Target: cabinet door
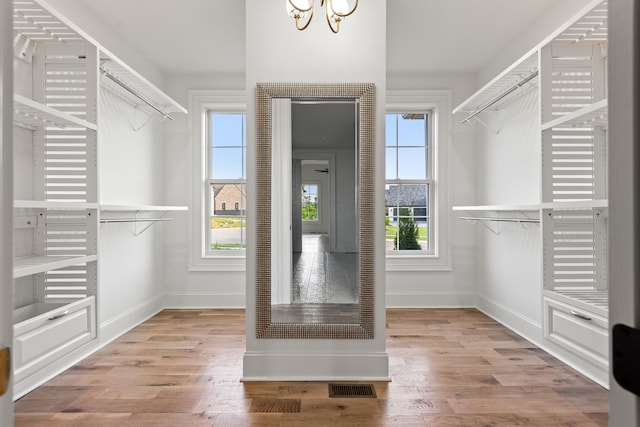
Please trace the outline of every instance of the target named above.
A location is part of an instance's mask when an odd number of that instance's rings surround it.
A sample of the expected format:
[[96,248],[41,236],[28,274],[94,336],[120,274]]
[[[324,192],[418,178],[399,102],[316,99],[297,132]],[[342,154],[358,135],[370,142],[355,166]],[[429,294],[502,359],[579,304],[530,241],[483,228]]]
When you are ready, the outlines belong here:
[[96,337],[95,306],[95,297],[90,297],[61,307],[36,317],[31,318],[14,326],[14,355],[15,381],[20,381],[58,359],[87,343]]

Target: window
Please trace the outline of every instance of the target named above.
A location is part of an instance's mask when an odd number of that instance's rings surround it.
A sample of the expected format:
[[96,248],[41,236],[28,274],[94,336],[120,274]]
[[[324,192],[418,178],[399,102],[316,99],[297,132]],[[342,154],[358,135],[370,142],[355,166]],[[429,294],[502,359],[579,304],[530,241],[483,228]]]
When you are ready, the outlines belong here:
[[430,212],[433,182],[431,178],[432,160],[430,138],[430,112],[413,112],[409,113],[386,113],[386,142],[385,205],[386,251],[419,251],[426,254],[432,253],[430,234],[432,219]]
[[[190,219],[188,223],[191,238],[188,251],[189,267],[191,271],[245,271],[246,221],[246,137],[245,133],[246,115],[246,92],[242,90],[190,90],[188,94],[189,104],[189,125],[191,137],[192,158],[191,179],[191,194],[188,198]],[[234,209],[237,201],[238,208]]]
[[451,92],[446,90],[429,90],[419,91],[392,90],[387,92],[385,123],[385,153],[386,157],[385,174],[385,204],[386,268],[389,271],[450,270],[449,219],[450,211],[447,176],[448,160],[447,153],[451,129]]
[[318,221],[319,219],[318,211],[319,207],[318,196],[318,185],[314,184],[302,184],[302,209],[301,215],[303,221]]
[[[207,251],[213,253],[221,251],[244,251],[246,244],[246,174],[245,167],[246,149],[245,126],[246,117],[244,113],[230,113],[211,110],[207,113],[208,137],[208,160],[207,164],[208,178],[206,185],[209,193],[208,205],[210,209],[206,218],[206,224],[209,228],[208,232]],[[233,210],[228,210],[226,206],[234,206]]]

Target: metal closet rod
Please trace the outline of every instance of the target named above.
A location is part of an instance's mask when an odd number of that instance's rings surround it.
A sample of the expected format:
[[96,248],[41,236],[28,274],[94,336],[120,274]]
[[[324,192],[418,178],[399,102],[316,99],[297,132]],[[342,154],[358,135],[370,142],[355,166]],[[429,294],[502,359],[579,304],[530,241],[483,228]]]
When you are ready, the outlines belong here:
[[498,96],[488,102],[481,107],[475,112],[463,119],[461,123],[465,123],[480,113],[493,105],[524,85],[533,79],[538,76],[539,72],[540,71],[536,70],[525,78],[517,83],[512,87],[507,90]]
[[504,222],[527,223],[540,223],[540,219],[528,218],[509,218],[487,217],[476,217],[467,216],[458,218],[471,221],[483,221]]
[[104,68],[105,67],[100,66],[100,70],[104,73],[104,75],[124,89],[133,95],[141,100],[159,113],[164,117],[169,119],[173,121],[174,119],[170,114],[160,108],[154,103],[146,97],[128,85],[120,79],[115,75]]
[[99,223],[123,223],[144,222],[153,222],[170,221],[174,218],[118,218],[116,219],[101,219]]

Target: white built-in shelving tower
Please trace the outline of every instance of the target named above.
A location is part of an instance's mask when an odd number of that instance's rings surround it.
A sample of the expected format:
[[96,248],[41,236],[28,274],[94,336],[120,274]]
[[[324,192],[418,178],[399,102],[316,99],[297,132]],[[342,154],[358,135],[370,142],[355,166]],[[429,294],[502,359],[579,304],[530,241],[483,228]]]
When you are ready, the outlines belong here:
[[[74,359],[74,355],[97,339],[97,309],[100,296],[98,283],[99,239],[102,209],[98,192],[98,130],[100,123],[98,104],[101,85],[115,91],[129,102],[148,112],[166,117],[175,112],[186,113],[185,109],[42,0],[13,0],[14,49],[16,68],[16,92],[14,98],[14,118],[17,152],[31,152],[31,160],[15,166],[15,179],[18,190],[14,202],[14,349],[13,353],[14,397],[19,397]],[[135,223],[145,219],[137,213],[145,210],[145,206],[130,206],[128,210],[136,212]],[[155,207],[151,211],[184,210],[184,207]],[[149,223],[156,219],[146,217]]]
[[593,0],[584,9],[457,107],[453,112],[464,114],[464,123],[479,120],[481,111],[498,109],[519,94],[522,87],[537,84],[540,102],[541,178],[541,201],[537,206],[458,206],[453,209],[476,215],[464,217],[486,222],[503,219],[505,212],[520,212],[518,216],[509,215],[514,221],[524,217],[538,219],[541,225],[543,277],[542,289],[544,338],[576,357],[583,371],[602,384],[608,384],[608,302],[607,259],[608,175],[607,146],[608,109],[606,75],[607,66],[608,0]]

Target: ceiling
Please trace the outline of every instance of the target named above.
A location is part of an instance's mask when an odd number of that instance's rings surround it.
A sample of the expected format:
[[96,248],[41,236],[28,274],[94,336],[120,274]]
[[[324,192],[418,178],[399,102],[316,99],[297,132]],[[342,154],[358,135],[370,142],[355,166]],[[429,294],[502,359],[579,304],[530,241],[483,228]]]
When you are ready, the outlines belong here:
[[[435,72],[476,72],[524,29],[534,22],[556,0],[387,0],[387,72],[394,73]],[[216,73],[243,73],[245,64],[245,0],[76,0],[87,5],[90,10],[142,53],[163,72],[169,74]]]
[[292,103],[291,113],[292,131],[292,145],[294,150],[307,149],[334,149],[355,148],[356,124],[357,111],[354,103],[336,102],[330,102]]

